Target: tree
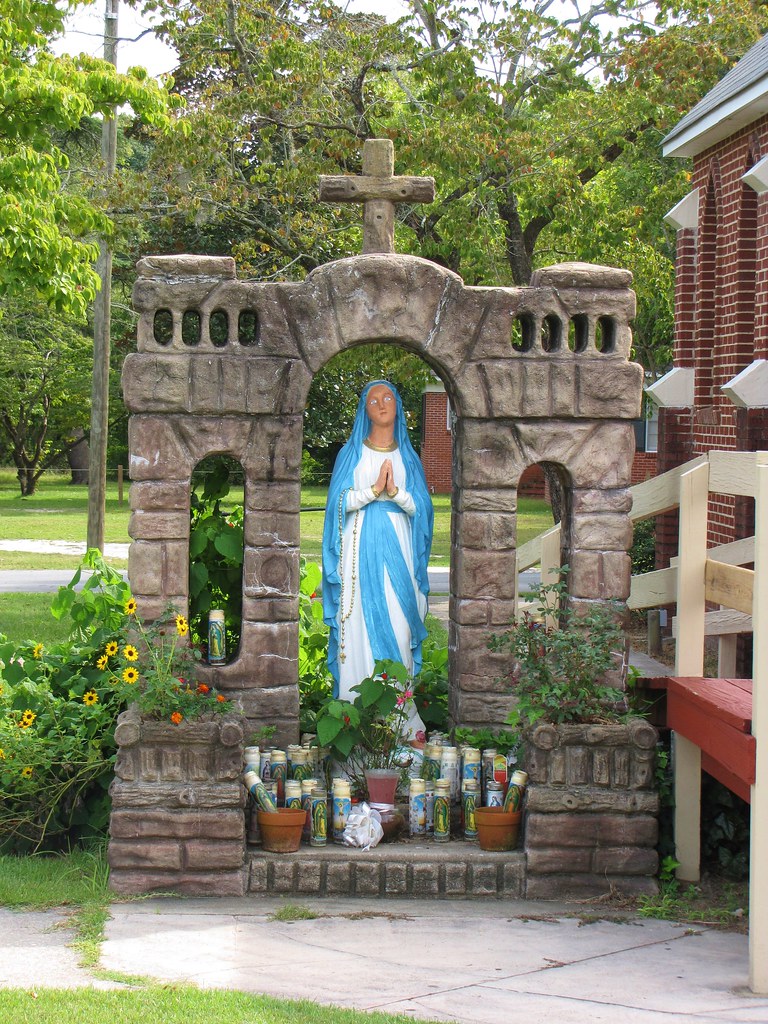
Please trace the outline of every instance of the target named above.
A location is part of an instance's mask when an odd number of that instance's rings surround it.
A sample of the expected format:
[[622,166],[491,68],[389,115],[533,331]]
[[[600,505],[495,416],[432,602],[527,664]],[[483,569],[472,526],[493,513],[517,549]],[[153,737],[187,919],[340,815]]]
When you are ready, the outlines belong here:
[[16,468],[22,496],[32,495],[40,477],[47,468],[61,460],[78,440],[88,424],[92,341],[75,319],[64,314],[57,314],[40,299],[13,299],[7,297],[0,305],[0,431],[7,440],[7,452]]
[[[684,168],[659,156],[661,137],[767,27],[763,5],[745,0],[661,0],[603,0],[585,8],[569,0],[553,16],[549,0],[461,2],[412,0],[410,17],[393,26],[377,15],[352,15],[327,0],[276,3],[272,0],[154,0],[153,7],[166,16],[163,32],[180,49],[179,88],[188,101],[189,136],[158,143],[151,186],[153,206],[166,210],[160,222],[165,239],[207,238],[239,260],[242,274],[299,278],[321,263],[360,250],[360,212],[349,208],[326,208],[316,201],[319,173],[359,172],[363,139],[380,136],[396,139],[398,170],[436,176],[439,196],[431,208],[398,207],[397,249],[430,258],[460,273],[468,284],[527,284],[533,267],[567,258],[632,264],[641,274],[658,274],[669,287],[671,242],[660,229],[660,218],[687,190]],[[653,309],[660,290],[658,280],[640,289],[642,337],[637,348],[650,363],[662,361],[670,318]]]
[[89,57],[54,57],[48,49],[48,42],[62,31],[63,20],[76,0],[0,0],[0,294],[22,294],[31,289],[55,308],[83,317],[100,284],[92,265],[97,251],[91,239],[94,232],[110,233],[112,225],[96,198],[63,189],[62,177],[68,169],[68,158],[54,140],[54,134],[75,130],[83,118],[107,112],[126,102],[148,123],[161,127],[170,126],[169,109],[177,102],[141,68],[120,76],[109,63]]

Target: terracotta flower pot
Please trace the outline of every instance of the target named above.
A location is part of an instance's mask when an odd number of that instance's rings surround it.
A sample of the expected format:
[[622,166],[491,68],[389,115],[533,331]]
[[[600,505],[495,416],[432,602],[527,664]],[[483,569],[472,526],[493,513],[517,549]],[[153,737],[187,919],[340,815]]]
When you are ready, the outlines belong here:
[[474,810],[480,848],[487,851],[509,851],[516,848],[523,811],[506,811],[500,807],[479,807]]
[[287,853],[299,851],[306,814],[305,809],[285,808],[277,808],[277,812],[266,812],[260,809],[257,811],[258,822],[262,840],[262,847],[265,851],[279,853]]

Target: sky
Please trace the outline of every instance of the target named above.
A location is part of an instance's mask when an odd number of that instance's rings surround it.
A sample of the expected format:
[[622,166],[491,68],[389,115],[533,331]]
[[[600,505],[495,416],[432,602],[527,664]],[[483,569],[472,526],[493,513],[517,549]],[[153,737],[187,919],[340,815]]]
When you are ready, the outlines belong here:
[[[145,30],[151,27],[151,18],[124,4],[120,4],[118,14],[118,70],[125,72],[129,66],[144,66],[154,76],[172,72],[176,64],[176,52]],[[94,4],[77,10],[68,20],[68,29],[64,37],[55,43],[53,48],[56,53],[76,54],[84,52],[94,56],[103,56],[103,42],[105,0],[97,0]],[[347,6],[350,11],[374,11],[394,20],[406,13],[405,4],[399,0],[349,0]]]

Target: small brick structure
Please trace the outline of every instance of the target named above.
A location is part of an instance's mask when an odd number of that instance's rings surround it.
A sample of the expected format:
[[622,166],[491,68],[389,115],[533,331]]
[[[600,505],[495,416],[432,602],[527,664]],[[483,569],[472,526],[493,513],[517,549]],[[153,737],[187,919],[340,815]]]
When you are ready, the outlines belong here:
[[659,798],[654,779],[655,752],[659,734],[647,721],[636,718],[623,725],[540,724],[528,736],[526,765],[529,773],[525,820],[526,890],[527,898],[558,898],[599,895],[614,886],[624,893],[651,893],[656,891]]
[[114,779],[110,789],[112,801],[109,850],[110,884],[115,893],[135,894],[161,890],[197,895],[243,895],[246,887],[245,862],[245,790],[241,781],[244,744],[243,720],[233,715],[217,716],[210,721],[186,722],[176,725],[143,719],[135,708],[120,714],[115,734],[118,750]]

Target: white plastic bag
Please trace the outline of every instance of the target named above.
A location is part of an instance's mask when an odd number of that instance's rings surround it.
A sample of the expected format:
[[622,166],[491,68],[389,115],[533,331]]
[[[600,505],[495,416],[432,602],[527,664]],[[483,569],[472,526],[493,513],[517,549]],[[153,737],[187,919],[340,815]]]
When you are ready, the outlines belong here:
[[348,817],[343,836],[344,845],[354,846],[366,850],[373,848],[381,841],[383,834],[379,812],[372,808],[364,802],[353,807]]

